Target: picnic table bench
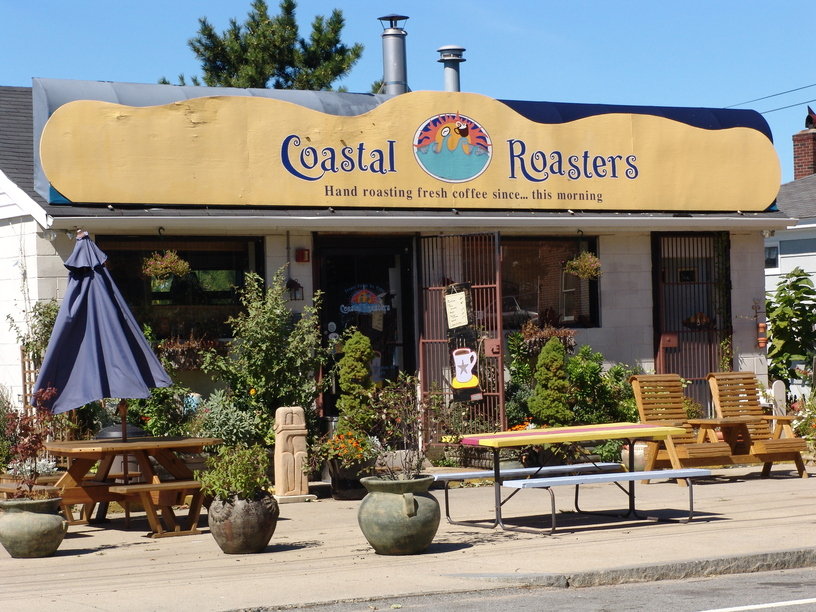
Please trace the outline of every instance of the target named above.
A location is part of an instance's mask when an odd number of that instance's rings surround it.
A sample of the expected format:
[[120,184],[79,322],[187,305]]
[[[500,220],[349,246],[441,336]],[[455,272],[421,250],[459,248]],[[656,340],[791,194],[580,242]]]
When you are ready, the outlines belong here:
[[[141,502],[151,529],[151,537],[155,538],[182,535],[190,535],[198,533],[197,525],[199,518],[203,500],[200,490],[201,484],[198,480],[177,480],[171,481],[131,484],[113,485],[109,486],[109,491],[129,497],[135,497]],[[182,529],[176,519],[172,506],[181,502],[188,491],[193,493],[189,508],[187,520],[187,529]],[[161,521],[158,514],[157,509],[161,509]],[[163,520],[167,528],[162,524]]]
[[[548,534],[552,535],[556,529],[556,514],[555,497],[552,487],[575,485],[575,495],[574,504],[576,512],[591,514],[606,514],[581,510],[579,506],[579,492],[581,484],[607,483],[611,482],[617,484],[620,488],[620,482],[633,482],[639,480],[664,479],[682,479],[686,481],[689,494],[689,511],[686,523],[693,519],[693,479],[710,476],[712,471],[706,469],[684,468],[675,469],[605,473],[583,473],[571,475],[560,475],[538,478],[507,480],[503,481],[502,486],[519,490],[531,488],[543,488],[549,492],[551,504],[551,528]],[[629,513],[622,515],[611,515],[623,517],[632,515],[638,518],[650,518],[638,515],[631,506]],[[529,531],[525,529],[515,528],[513,529]]]
[[[499,483],[503,483],[508,479],[523,477],[565,475],[586,472],[620,471],[622,467],[620,463],[594,463],[590,462],[570,465],[541,466],[501,469],[499,475]],[[452,520],[450,513],[449,488],[450,482],[463,482],[469,480],[494,480],[496,475],[494,470],[483,470],[481,471],[471,471],[440,473],[434,474],[435,481],[444,483],[444,493],[445,515],[448,523],[458,525],[474,525],[485,521]],[[502,505],[508,501],[515,493],[502,500]]]

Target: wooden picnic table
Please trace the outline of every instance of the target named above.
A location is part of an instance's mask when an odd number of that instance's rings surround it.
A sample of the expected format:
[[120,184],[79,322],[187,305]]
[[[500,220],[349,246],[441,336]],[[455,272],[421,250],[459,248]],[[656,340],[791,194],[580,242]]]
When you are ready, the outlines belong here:
[[[171,437],[140,437],[125,439],[100,439],[73,441],[55,441],[44,444],[50,454],[70,458],[69,468],[54,485],[59,489],[67,519],[72,525],[87,522],[94,504],[101,502],[124,502],[137,499],[142,502],[154,537],[197,533],[196,525],[201,507],[200,483],[194,480],[193,472],[178,455],[182,453],[200,453],[205,446],[219,445],[222,440],[214,438]],[[130,484],[123,474],[112,474],[111,469],[117,456],[123,458],[122,465],[127,465],[128,457],[134,458],[139,467],[139,484]],[[177,522],[171,506],[188,492],[192,494],[187,529],[182,529]],[[83,519],[75,519],[70,507],[76,504],[84,505]],[[153,459],[163,470],[154,469]],[[159,509],[167,529],[159,520]]]

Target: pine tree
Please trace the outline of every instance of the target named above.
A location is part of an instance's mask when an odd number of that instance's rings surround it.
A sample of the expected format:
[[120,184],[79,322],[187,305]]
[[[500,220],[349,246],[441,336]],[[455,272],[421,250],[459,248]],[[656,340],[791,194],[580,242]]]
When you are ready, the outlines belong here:
[[[312,30],[308,41],[300,36],[295,17],[295,0],[281,0],[279,15],[270,18],[266,0],[254,0],[244,25],[231,18],[228,29],[219,35],[205,17],[200,17],[198,35],[187,42],[200,61],[203,72],[203,84],[209,86],[318,90],[329,90],[334,81],[347,75],[362,54],[363,46],[357,43],[349,47],[340,41],[344,20],[341,10],[333,10],[330,17],[316,16],[312,23]],[[179,84],[185,85],[185,75],[179,75]],[[191,79],[194,85],[202,84],[196,76]],[[159,83],[169,83],[163,76]]]
[[569,396],[570,384],[567,377],[566,366],[566,352],[562,343],[558,338],[553,337],[544,346],[539,355],[534,376],[536,383],[529,405],[530,410],[536,421],[551,426],[563,426],[572,424],[574,415],[569,405]]

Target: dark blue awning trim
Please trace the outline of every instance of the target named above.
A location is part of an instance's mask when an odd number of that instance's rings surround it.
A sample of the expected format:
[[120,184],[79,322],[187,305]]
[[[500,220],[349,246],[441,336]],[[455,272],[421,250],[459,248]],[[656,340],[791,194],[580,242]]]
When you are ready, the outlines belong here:
[[770,128],[763,116],[754,110],[705,108],[639,106],[627,105],[593,104],[525,101],[511,100],[498,100],[529,120],[540,123],[553,124],[565,123],[597,115],[617,113],[651,115],[666,118],[700,128],[712,130],[739,127],[754,129],[762,133],[773,143],[773,138]]

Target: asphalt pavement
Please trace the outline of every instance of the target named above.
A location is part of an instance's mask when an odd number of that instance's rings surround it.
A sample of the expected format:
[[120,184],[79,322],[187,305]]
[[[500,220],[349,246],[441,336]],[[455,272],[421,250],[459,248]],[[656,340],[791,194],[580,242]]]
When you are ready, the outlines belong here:
[[[540,585],[561,588],[816,566],[816,478],[799,479],[792,464],[777,464],[768,479],[759,478],[760,466],[720,469],[694,486],[695,520],[685,524],[689,492],[670,480],[637,486],[637,510],[664,520],[625,520],[574,513],[571,487],[556,488],[559,528],[555,535],[544,535],[549,525],[549,495],[543,490],[520,491],[503,507],[507,521],[542,530],[536,534],[451,525],[443,517],[436,537],[426,553],[408,556],[375,555],[357,526],[358,502],[327,499],[281,505],[281,519],[266,551],[252,555],[225,555],[216,545],[202,516],[200,535],[149,539],[144,515],[136,512],[127,527],[123,515],[109,514],[110,521],[101,525],[72,526],[55,556],[41,559],[12,559],[0,548],[0,589],[3,611],[178,610],[216,611],[305,607],[309,604],[430,593],[467,592],[504,586]],[[450,492],[454,517],[472,519],[491,517],[494,502],[492,486],[467,486]],[[622,510],[628,499],[613,483],[582,486],[582,510]],[[442,503],[442,491],[432,491]]]

